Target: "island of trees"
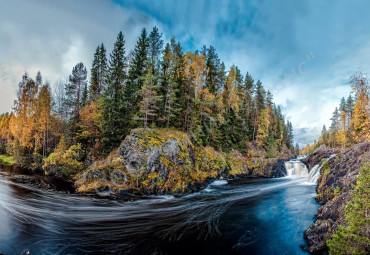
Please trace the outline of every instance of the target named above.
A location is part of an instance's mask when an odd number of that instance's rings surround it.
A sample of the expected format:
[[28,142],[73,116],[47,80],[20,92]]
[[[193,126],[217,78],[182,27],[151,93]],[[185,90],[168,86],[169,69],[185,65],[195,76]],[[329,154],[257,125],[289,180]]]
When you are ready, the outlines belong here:
[[124,34],[119,32],[113,50],[108,58],[104,44],[98,46],[94,55],[90,76],[83,63],[77,63],[66,81],[57,81],[52,89],[49,83],[44,81],[40,73],[33,80],[26,72],[19,83],[17,95],[12,112],[0,116],[0,151],[11,154],[19,166],[35,169],[42,169],[44,165],[59,160],[60,165],[64,164],[69,168],[84,169],[93,162],[106,156],[115,149],[132,129],[139,127],[147,129],[161,128],[168,130],[181,130],[189,135],[194,144],[211,147],[227,153],[237,150],[246,155],[253,150],[260,152],[263,157],[276,157],[289,151],[294,151],[292,123],[285,120],[280,108],[274,104],[272,94],[265,90],[261,82],[255,81],[249,73],[243,76],[239,68],[233,64],[227,71],[224,64],[219,58],[214,47],[203,46],[199,51],[184,53],[180,43],[173,38],[165,45],[157,28],[155,26],[149,34],[143,29],[134,49],[126,54]]

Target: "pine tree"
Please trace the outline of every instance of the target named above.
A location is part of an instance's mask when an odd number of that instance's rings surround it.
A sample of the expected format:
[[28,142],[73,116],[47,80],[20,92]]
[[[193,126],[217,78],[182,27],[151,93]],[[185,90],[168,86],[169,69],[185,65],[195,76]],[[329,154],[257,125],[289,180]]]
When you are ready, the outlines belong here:
[[294,137],[293,126],[291,122],[289,121],[287,121],[287,147],[289,148],[293,148],[294,141]]
[[322,130],[321,134],[321,138],[322,142],[321,143],[325,145],[328,145],[329,134],[328,133],[325,125],[324,124]]
[[65,86],[65,93],[64,106],[66,110],[68,122],[66,135],[67,141],[67,145],[70,146],[74,143],[74,140],[76,136],[80,110],[86,102],[87,96],[87,72],[85,67],[83,63],[79,63],[72,69],[72,73],[69,77],[69,82]]
[[370,250],[370,235],[369,231],[370,227],[370,203],[369,199],[370,189],[370,164],[361,168],[356,183],[354,191],[351,195],[353,202],[346,203],[345,210],[345,224],[339,226],[339,230],[333,235],[331,239],[327,240],[327,244],[330,250],[330,254],[336,255],[369,254]]
[[125,47],[125,42],[124,37],[122,32],[120,32],[117,37],[117,39],[114,45],[114,48],[110,56],[109,66],[108,71],[107,77],[108,87],[106,91],[108,96],[117,100],[122,96],[122,89],[124,85],[126,78],[126,70],[127,64],[126,66]]
[[339,130],[339,126],[340,112],[339,112],[337,107],[336,107],[334,112],[333,112],[331,120],[332,122],[330,127],[330,131],[333,132],[337,132]]
[[339,111],[342,112],[344,111],[345,113],[346,109],[346,101],[344,97],[343,96],[340,102]]
[[106,54],[106,50],[103,43],[102,44],[98,46],[94,55],[94,58],[91,71],[90,92],[90,97],[91,99],[96,101],[101,95],[105,89],[106,87],[106,79],[108,67]]
[[161,97],[157,95],[157,87],[155,84],[155,77],[151,69],[150,67],[147,73],[143,78],[143,85],[140,91],[140,95],[142,99],[139,105],[139,114],[135,116],[134,117],[135,120],[139,120],[143,121],[144,128],[147,128],[149,123],[154,123],[154,118],[157,116],[158,112],[157,113],[158,108],[157,103],[161,98]]
[[221,62],[216,52],[216,49],[212,46],[210,46],[207,50],[206,46],[204,46],[202,52],[206,57],[206,66],[207,70],[206,85],[209,91],[215,95],[223,85],[224,83],[225,68],[223,64]]
[[162,34],[160,34],[157,27],[153,27],[153,29],[150,34],[148,40],[148,54],[149,64],[153,71],[153,73],[158,79],[158,77],[160,73],[161,63],[161,59],[160,61],[163,45]]
[[351,121],[353,113],[354,107],[354,103],[353,99],[351,95],[349,95],[346,102],[346,110],[347,122],[346,124],[349,130],[351,129]]
[[175,96],[175,108],[177,109],[175,113],[177,118],[174,118],[171,126],[181,129],[185,130],[185,120],[184,115],[185,117],[186,101],[185,97],[186,95],[186,83],[185,70],[184,53],[182,52],[182,48],[179,42],[176,42],[174,38],[172,38],[170,43],[172,63],[172,72],[170,73],[174,88]]
[[148,45],[149,47],[147,33],[145,29],[143,29],[141,34],[134,49],[130,66],[128,77],[128,81],[124,89],[124,97],[127,104],[128,112],[129,110],[128,116],[132,116],[136,113],[138,101],[141,100],[138,94],[141,89],[144,80],[142,78],[147,71],[148,61]]
[[91,70],[90,87],[90,94],[92,99],[96,99],[98,97],[99,91],[99,84],[98,79],[99,73],[98,68],[99,70],[99,62],[100,44],[97,48],[95,54],[94,52],[94,56]]
[[113,149],[117,147],[126,134],[124,124],[126,120],[124,112],[127,108],[123,100],[123,88],[126,77],[126,71],[125,42],[122,32],[120,32],[114,45],[114,48],[110,56],[109,69],[107,76],[107,87],[103,97],[102,130],[102,137],[103,149],[105,153],[109,153]]
[[254,123],[253,132],[253,139],[254,141],[255,137],[257,131],[258,125],[258,121],[260,114],[263,109],[265,109],[265,95],[266,93],[263,87],[261,82],[258,80],[256,84],[254,101],[255,105]]
[[82,62],[80,62],[72,69],[72,73],[69,77],[69,82],[65,87],[65,95],[66,97],[64,102],[65,106],[69,109],[69,117],[77,118],[79,111],[82,107],[82,99],[84,88],[86,87],[87,83],[86,78],[87,80],[87,72],[85,67]]
[[161,72],[161,80],[160,84],[159,93],[163,100],[159,102],[159,113],[160,117],[158,119],[169,129],[170,125],[178,115],[180,110],[177,106],[177,100],[176,96],[177,92],[174,80],[174,74],[173,76],[174,68],[173,58],[172,56],[170,44],[167,44],[164,50],[163,54],[163,58]]

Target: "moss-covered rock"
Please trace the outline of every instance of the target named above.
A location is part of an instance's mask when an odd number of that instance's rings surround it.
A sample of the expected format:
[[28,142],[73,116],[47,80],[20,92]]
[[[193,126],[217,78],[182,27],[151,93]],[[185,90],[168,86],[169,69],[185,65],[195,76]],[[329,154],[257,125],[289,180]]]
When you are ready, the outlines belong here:
[[156,129],[134,129],[125,139],[117,150],[113,152],[105,159],[92,165],[85,171],[77,176],[77,191],[81,193],[99,193],[109,191],[110,194],[132,193],[149,194],[166,194],[183,195],[204,188],[210,180],[222,177],[226,178],[231,176],[244,175],[254,175],[271,177],[276,176],[271,160],[267,173],[265,169],[267,164],[262,157],[246,157],[237,151],[233,151],[229,153],[219,152],[210,146],[205,147],[195,146],[186,133],[174,130]]

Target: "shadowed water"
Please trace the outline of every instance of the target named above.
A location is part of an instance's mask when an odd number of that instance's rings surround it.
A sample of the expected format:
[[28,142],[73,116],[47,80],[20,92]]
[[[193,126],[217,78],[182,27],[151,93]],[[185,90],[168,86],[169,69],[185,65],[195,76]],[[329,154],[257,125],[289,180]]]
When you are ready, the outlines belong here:
[[0,252],[7,254],[77,254],[240,254],[305,254],[299,246],[304,245],[303,233],[312,223],[319,204],[314,201],[315,187],[301,178],[257,179],[244,179],[237,182],[216,181],[203,191],[179,198],[170,196],[154,197],[150,199],[127,202],[78,196],[73,194],[64,194],[42,189],[20,182],[11,174],[0,172]]

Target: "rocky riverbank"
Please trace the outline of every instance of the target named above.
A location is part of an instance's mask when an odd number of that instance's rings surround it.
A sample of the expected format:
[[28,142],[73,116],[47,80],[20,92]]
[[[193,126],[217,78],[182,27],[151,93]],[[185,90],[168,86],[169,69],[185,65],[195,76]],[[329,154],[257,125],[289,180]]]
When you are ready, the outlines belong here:
[[117,150],[113,152],[105,159],[95,163],[76,177],[77,192],[85,194],[93,193],[114,195],[137,194],[165,194],[182,195],[196,191],[206,187],[211,180],[219,178],[237,178],[243,176],[278,177],[284,176],[286,172],[283,159],[266,159],[262,156],[257,154],[247,157],[235,150],[229,153],[219,152],[210,146],[204,147],[194,145],[186,133],[179,131],[169,131],[157,129],[150,130],[134,129],[125,139]]
[[[305,237],[309,246],[309,251],[313,253],[321,253],[327,250],[326,242],[333,234],[338,229],[338,225],[343,224],[344,220],[344,205],[352,200],[350,194],[356,181],[360,169],[364,163],[370,161],[370,142],[363,142],[349,148],[327,161],[323,162],[317,187],[317,195],[316,200],[322,204],[318,211],[316,222],[305,232]],[[309,171],[317,163],[335,153],[335,150],[327,147],[319,147],[313,154],[303,161],[309,167]]]

